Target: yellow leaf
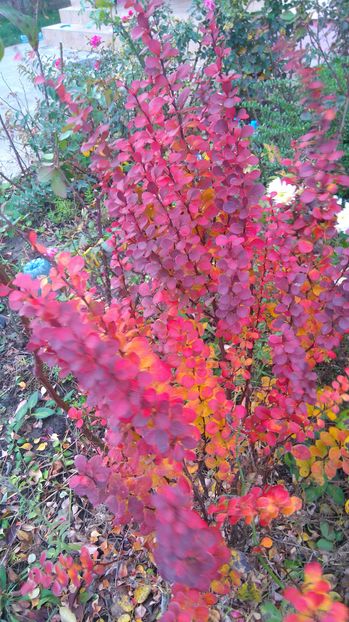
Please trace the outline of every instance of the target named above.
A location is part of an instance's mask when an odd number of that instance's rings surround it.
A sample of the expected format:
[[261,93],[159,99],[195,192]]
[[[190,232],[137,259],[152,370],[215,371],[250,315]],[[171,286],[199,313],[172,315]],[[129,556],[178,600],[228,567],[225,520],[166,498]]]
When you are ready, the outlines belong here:
[[344,508],[345,506],[345,511],[348,515],[349,513],[349,498],[346,502]]
[[299,472],[300,476],[304,478],[308,476],[310,472],[310,470],[309,465],[303,465],[299,470]]
[[332,421],[336,419],[337,417],[337,416],[333,411],[329,410],[328,410],[326,411],[325,412],[326,416]]
[[17,533],[17,537],[20,541],[29,542],[32,540],[32,535],[23,530],[18,530]]
[[25,443],[20,447],[25,450],[29,450],[32,449],[32,444],[28,442]]
[[137,587],[134,593],[134,597],[138,605],[144,602],[148,597],[151,592],[151,587],[148,585],[142,585],[138,587]]
[[117,620],[117,622],[130,622],[131,618],[129,614],[122,614]]
[[129,612],[133,611],[134,607],[127,595],[123,595],[119,600],[118,603],[123,611],[128,612]]
[[47,446],[47,442],[43,442],[39,444],[37,448],[38,451],[43,451]]

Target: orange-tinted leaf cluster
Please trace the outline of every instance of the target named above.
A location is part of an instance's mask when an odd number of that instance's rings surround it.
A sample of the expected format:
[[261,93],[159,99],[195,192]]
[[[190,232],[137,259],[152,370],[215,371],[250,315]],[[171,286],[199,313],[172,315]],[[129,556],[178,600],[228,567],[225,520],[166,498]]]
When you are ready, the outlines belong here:
[[347,622],[349,618],[349,611],[346,606],[333,600],[331,596],[331,586],[329,582],[323,578],[320,564],[316,562],[311,562],[305,566],[304,575],[304,581],[300,588],[292,587],[288,587],[284,592],[284,596],[298,612],[289,614],[284,618],[284,622]]

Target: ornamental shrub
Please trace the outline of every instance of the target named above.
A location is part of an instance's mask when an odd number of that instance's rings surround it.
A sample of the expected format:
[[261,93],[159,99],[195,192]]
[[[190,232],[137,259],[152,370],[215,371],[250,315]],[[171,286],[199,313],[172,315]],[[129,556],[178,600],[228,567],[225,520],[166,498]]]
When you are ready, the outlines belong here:
[[[104,299],[80,257],[61,251],[52,262],[49,278],[38,280],[22,273],[15,278],[10,295],[11,307],[30,322],[30,349],[48,365],[59,366],[62,375],[73,374],[86,401],[84,408],[70,410],[70,415],[99,439],[93,456],[76,456],[77,473],[70,481],[75,492],[107,507],[117,525],[128,525],[145,538],[161,576],[173,585],[173,599],[162,620],[206,621],[217,596],[232,593],[237,579],[230,562],[237,524],[254,532],[299,511],[303,502],[292,491],[292,481],[280,483],[276,466],[285,452],[295,452],[295,459],[308,458],[307,447],[326,426],[326,405],[336,417],[342,399],[331,390],[321,393],[317,384],[317,364],[335,357],[335,350],[349,329],[349,249],[336,246],[337,187],[349,184],[349,178],[336,169],[341,155],[335,138],[328,138],[328,130],[336,113],[330,96],[324,97],[316,69],[303,66],[302,55],[281,41],[276,49],[286,60],[284,71],[295,70],[304,84],[303,107],[313,116],[313,127],[294,144],[295,158],[284,160],[285,182],[296,188],[285,204],[278,201],[276,192],[269,195],[259,179],[258,158],[250,151],[251,128],[236,87],[239,75],[225,69],[228,53],[211,12],[200,45],[214,50],[215,61],[205,65],[176,62],[178,53],[169,36],[157,39],[157,0],[152,0],[145,10],[139,2],[127,2],[138,17],[130,35],[146,49],[143,77],[126,83],[116,78],[117,87],[124,92],[130,120],[124,137],[115,136],[108,123],[95,124],[90,106],[70,98],[62,75],[55,88],[63,104],[70,110],[70,129],[85,136],[82,151],[91,155],[91,171],[98,180],[97,190],[109,212],[110,302]],[[35,251],[45,257],[47,253],[32,232],[30,239]],[[292,591],[286,595],[298,607]],[[55,580],[50,566],[48,583]]]

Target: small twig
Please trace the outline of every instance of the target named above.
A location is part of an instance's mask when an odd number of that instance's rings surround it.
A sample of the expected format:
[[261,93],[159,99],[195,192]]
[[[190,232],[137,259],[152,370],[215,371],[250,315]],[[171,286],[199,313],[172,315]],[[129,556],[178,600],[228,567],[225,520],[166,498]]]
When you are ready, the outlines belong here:
[[[109,306],[111,303],[112,298],[111,289],[111,283],[109,271],[109,266],[108,262],[107,255],[102,245],[101,247],[103,267],[104,269],[104,277],[103,281],[105,298]],[[101,211],[101,202],[98,196],[95,201],[97,209],[97,227],[99,239],[103,239],[103,233]]]
[[194,497],[200,507],[204,519],[209,525],[210,521],[204,502],[204,501],[198,490],[188,469],[186,465],[184,459],[183,462],[183,469],[186,476],[189,480],[191,483],[193,489]]
[[7,128],[4,120],[0,112],[0,122],[3,129],[8,139],[12,149],[13,150],[19,166],[23,174],[26,174],[26,169],[23,162],[21,157],[15,145],[12,137],[9,132]]
[[341,137],[344,129],[346,118],[348,112],[349,104],[349,91],[346,97],[345,103],[342,116],[341,123],[339,129],[339,137]]
[[61,41],[59,45],[60,51],[60,70],[62,74],[64,70],[64,62],[63,49],[63,45]]
[[49,105],[49,100],[46,82],[41,56],[38,48],[35,52],[38,60],[41,76],[44,79],[43,86],[45,101],[47,107],[47,111],[48,113]]
[[22,190],[22,187],[18,184],[9,178],[2,172],[0,170],[0,177],[10,184],[12,185],[20,190]]

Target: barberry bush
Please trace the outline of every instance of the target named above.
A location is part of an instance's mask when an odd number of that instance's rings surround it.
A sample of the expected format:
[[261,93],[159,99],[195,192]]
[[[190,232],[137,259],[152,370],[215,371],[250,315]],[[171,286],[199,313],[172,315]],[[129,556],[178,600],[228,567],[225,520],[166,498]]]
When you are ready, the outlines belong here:
[[[162,621],[206,621],[219,596],[233,594],[238,581],[230,553],[236,544],[237,525],[251,532],[251,546],[258,544],[259,533],[267,533],[272,524],[301,511],[302,501],[293,489],[292,478],[280,482],[277,467],[286,452],[319,478],[318,458],[326,457],[324,471],[328,479],[338,471],[349,472],[344,436],[330,431],[348,387],[347,375],[325,390],[317,385],[317,365],[335,357],[336,349],[349,329],[349,248],[336,247],[336,216],[340,208],[335,197],[339,186],[349,185],[349,179],[336,166],[342,154],[327,133],[336,113],[331,96],[324,97],[317,69],[303,66],[301,53],[282,41],[276,49],[284,58],[284,70],[298,74],[305,90],[303,106],[313,117],[313,128],[293,145],[295,157],[283,162],[283,179],[289,186],[286,203],[275,191],[269,194],[259,180],[258,160],[250,150],[251,126],[238,94],[238,75],[227,66],[228,53],[211,10],[202,28],[200,51],[210,47],[216,57],[214,63],[178,63],[178,52],[169,37],[158,38],[156,10],[162,0],[152,0],[145,8],[135,0],[127,3],[137,15],[131,36],[143,46],[144,76],[127,84],[117,77],[117,86],[125,96],[129,121],[123,137],[114,135],[108,124],[94,125],[90,107],[72,99],[61,76],[55,89],[70,115],[69,128],[85,136],[82,152],[90,157],[90,169],[98,180],[96,191],[109,212],[108,241],[110,279],[104,278],[104,291],[91,277],[82,258],[62,251],[52,260],[33,232],[29,238],[35,250],[51,262],[50,276],[40,279],[21,273],[2,294],[10,293],[10,306],[30,323],[30,349],[49,366],[59,366],[62,376],[73,374],[86,401],[83,409],[70,408],[69,415],[98,439],[94,456],[77,455],[70,487],[94,506],[106,505],[116,525],[128,525],[143,537],[162,578],[171,584],[173,597]],[[315,620],[317,605],[324,608],[323,622],[336,612],[347,620],[346,607],[332,603],[329,587],[316,564],[305,569],[312,585],[286,590],[285,596],[300,613],[288,616],[287,620]],[[54,586],[58,595],[70,581],[92,581],[94,561],[83,552],[84,561],[73,566],[63,557],[56,566],[44,561],[41,570],[32,571],[23,593],[37,585]]]

